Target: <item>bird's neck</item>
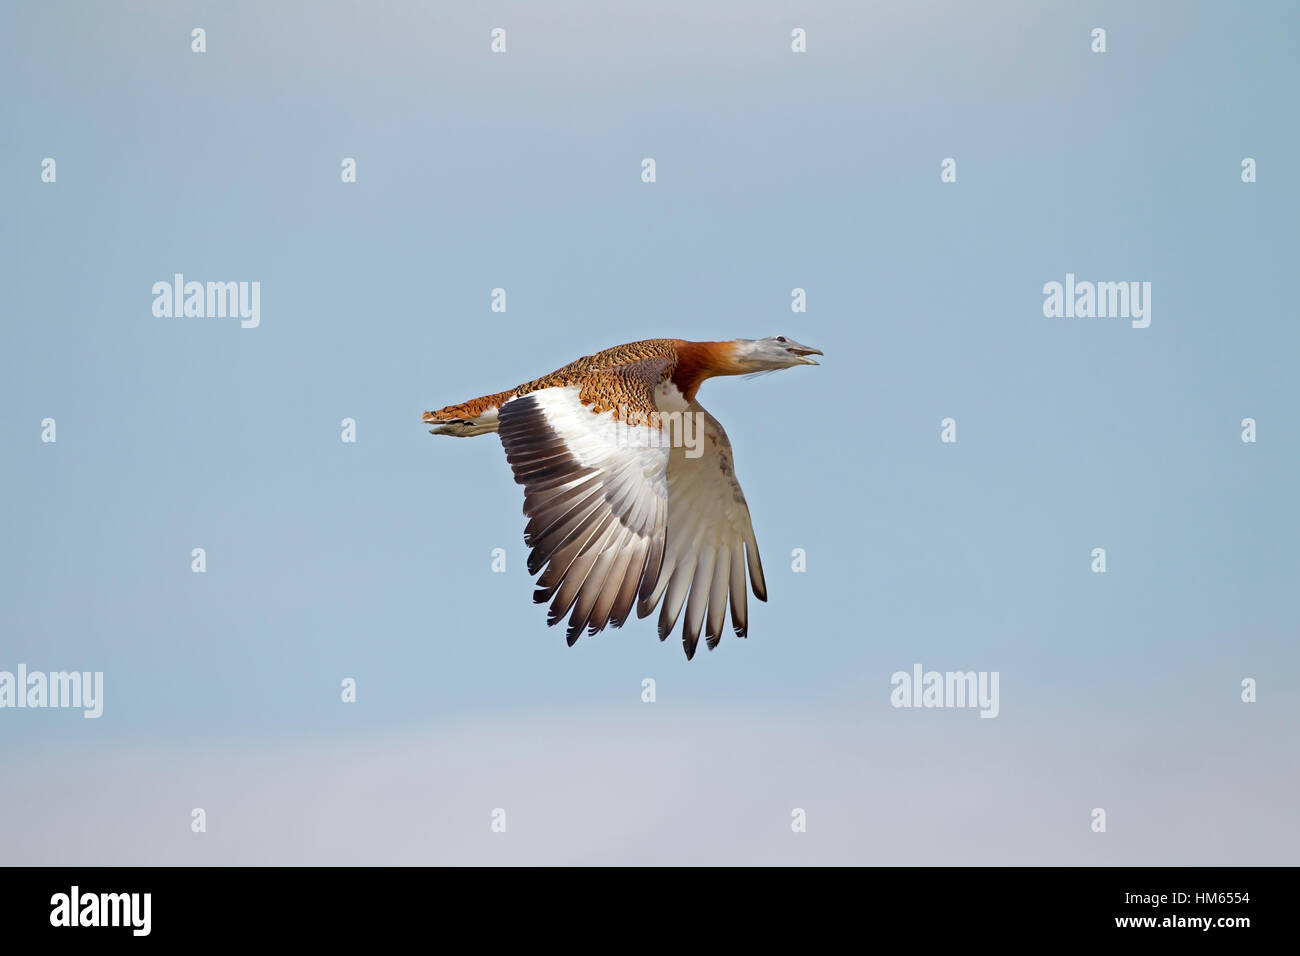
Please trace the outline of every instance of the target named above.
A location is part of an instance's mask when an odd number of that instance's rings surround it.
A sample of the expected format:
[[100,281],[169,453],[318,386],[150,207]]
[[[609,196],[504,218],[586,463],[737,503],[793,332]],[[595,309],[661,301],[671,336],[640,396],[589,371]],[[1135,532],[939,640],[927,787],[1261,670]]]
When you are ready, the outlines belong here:
[[749,371],[738,359],[736,341],[722,341],[696,342],[680,340],[674,343],[678,361],[671,379],[688,403],[693,401],[700,386],[705,379],[718,376],[743,374]]

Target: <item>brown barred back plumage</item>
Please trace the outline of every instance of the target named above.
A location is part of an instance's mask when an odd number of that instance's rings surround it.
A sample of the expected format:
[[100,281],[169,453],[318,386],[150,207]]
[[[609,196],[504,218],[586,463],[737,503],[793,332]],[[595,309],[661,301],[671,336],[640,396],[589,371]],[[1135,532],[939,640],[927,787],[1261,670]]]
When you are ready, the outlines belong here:
[[703,380],[711,375],[732,374],[741,370],[733,368],[730,342],[692,342],[680,339],[658,338],[623,344],[578,359],[546,375],[505,391],[484,396],[424,414],[426,423],[471,422],[510,399],[546,388],[579,385],[581,400],[595,411],[626,409],[637,414],[648,414],[655,410],[651,396],[654,386],[670,379],[687,400],[691,401]]

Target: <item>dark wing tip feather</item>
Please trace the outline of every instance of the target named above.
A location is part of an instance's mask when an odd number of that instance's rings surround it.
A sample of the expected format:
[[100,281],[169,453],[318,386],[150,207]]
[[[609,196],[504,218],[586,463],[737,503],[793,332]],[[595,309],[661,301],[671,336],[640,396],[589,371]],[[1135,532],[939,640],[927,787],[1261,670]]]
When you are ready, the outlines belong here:
[[539,575],[533,597],[535,603],[551,602],[547,615],[547,626],[556,626],[571,611],[565,630],[568,645],[573,646],[585,630],[593,636],[608,626],[621,627],[639,597],[651,593],[663,557],[666,499],[661,496],[656,508],[638,502],[638,489],[633,483],[642,472],[611,453],[610,465],[582,465],[536,395],[528,394],[504,403],[498,414],[499,436],[517,482],[525,487],[523,513],[530,519],[525,530],[525,543],[531,550],[526,563],[530,575]]

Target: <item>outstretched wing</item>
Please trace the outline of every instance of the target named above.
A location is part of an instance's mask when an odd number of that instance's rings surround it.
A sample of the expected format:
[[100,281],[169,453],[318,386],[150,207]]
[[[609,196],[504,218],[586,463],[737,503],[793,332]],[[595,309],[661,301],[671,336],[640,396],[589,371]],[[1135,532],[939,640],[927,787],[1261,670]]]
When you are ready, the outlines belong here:
[[734,633],[745,638],[747,631],[746,567],[755,597],[766,602],[765,580],[748,507],[734,471],[731,445],[721,425],[700,404],[693,402],[683,416],[682,441],[673,441],[667,467],[668,519],[666,545],[656,584],[638,603],[638,617],[648,616],[662,597],[658,628],[661,640],[669,636],[684,606],[683,643],[688,660],[694,655],[702,628],[710,650],[721,640],[729,596]]
[[499,435],[517,482],[525,487],[526,543],[531,549],[527,567],[531,575],[545,568],[537,582],[534,602],[551,602],[547,620],[552,626],[569,613],[566,638],[571,646],[586,628],[592,635],[608,625],[622,626],[639,594],[645,596],[658,578],[666,538],[668,501],[667,468],[669,449],[649,416],[654,410],[653,390],[667,365],[667,359],[656,359],[590,373],[583,384],[541,389],[506,401],[499,410]]

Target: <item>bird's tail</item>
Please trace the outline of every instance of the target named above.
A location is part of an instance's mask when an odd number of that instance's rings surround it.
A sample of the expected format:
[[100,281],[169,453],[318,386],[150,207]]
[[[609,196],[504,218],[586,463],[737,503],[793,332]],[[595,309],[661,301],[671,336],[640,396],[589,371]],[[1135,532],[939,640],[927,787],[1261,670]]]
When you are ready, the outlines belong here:
[[423,423],[440,426],[430,429],[430,434],[467,437],[496,432],[498,428],[497,416],[499,407],[512,396],[511,391],[477,398],[464,403],[449,406],[433,411],[423,412]]

